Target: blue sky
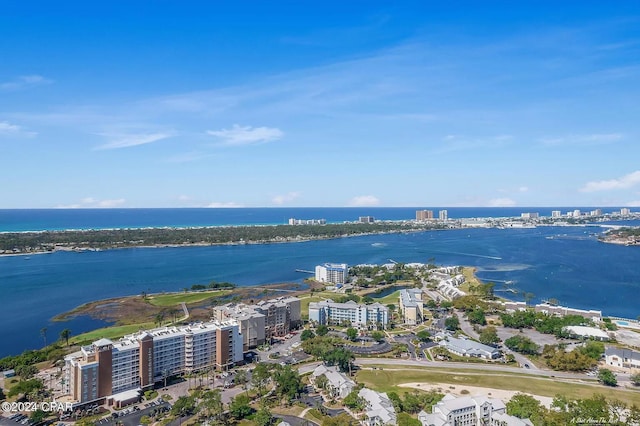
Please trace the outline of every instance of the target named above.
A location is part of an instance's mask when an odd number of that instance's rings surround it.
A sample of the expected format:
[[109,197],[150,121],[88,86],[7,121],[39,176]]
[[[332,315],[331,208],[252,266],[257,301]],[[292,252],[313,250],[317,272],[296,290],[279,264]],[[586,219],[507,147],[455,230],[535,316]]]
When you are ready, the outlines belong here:
[[34,2],[26,0],[5,2],[0,17],[0,162],[4,181],[0,186],[0,208],[116,207],[363,206],[640,206],[640,5],[637,1],[595,2],[459,2],[423,1],[394,3],[370,1],[338,2],[192,2],[184,1]]

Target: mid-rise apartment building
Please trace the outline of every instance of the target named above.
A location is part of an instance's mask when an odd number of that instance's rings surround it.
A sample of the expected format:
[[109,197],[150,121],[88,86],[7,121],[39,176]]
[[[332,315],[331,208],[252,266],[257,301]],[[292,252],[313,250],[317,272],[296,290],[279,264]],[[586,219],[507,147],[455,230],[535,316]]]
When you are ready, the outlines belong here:
[[419,289],[401,289],[399,297],[399,305],[403,319],[405,324],[415,325],[421,323],[423,319],[423,312],[424,304],[422,298],[422,291]]
[[328,283],[338,284],[342,284],[346,282],[348,277],[348,268],[347,264],[325,263],[324,264],[315,266],[315,277],[316,281]]
[[358,304],[352,300],[345,303],[338,303],[328,300],[319,302],[311,302],[309,305],[309,320],[321,325],[348,323],[352,326],[362,328],[379,325],[384,328],[388,325],[389,319],[388,308],[379,303],[367,304]]
[[301,325],[301,310],[300,299],[293,297],[282,297],[260,302],[254,305],[238,304],[229,304],[213,307],[213,318],[218,321],[233,320],[238,323],[243,339],[243,350],[247,351],[263,344],[272,337],[282,337]]
[[102,400],[117,404],[119,394],[148,388],[172,375],[213,368],[223,369],[243,360],[242,339],[237,322],[210,322],[192,324],[187,326],[158,328],[129,335],[117,341],[106,339],[100,339],[65,357],[66,390],[76,404]]

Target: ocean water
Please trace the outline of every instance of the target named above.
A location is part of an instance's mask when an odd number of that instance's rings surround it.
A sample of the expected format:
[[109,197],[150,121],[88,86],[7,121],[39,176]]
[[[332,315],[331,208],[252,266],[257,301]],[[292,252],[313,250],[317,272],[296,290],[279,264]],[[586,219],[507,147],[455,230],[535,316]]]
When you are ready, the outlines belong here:
[[178,291],[197,283],[206,284],[212,280],[234,282],[240,286],[283,282],[298,282],[308,276],[294,270],[298,269],[311,270],[321,262],[372,263],[434,261],[438,264],[475,266],[480,279],[496,282],[499,295],[518,300],[523,297],[504,290],[512,288],[533,293],[536,301],[556,297],[562,304],[585,309],[601,309],[604,314],[632,318],[640,316],[640,267],[640,248],[599,243],[594,235],[604,230],[599,227],[541,227],[533,229],[470,229],[379,235],[295,243],[233,246],[122,249],[98,252],[59,252],[48,254],[0,257],[0,291],[2,295],[3,337],[0,341],[0,357],[43,346],[40,328],[47,327],[49,341],[56,338],[63,328],[69,328],[73,335],[102,326],[103,322],[81,317],[62,323],[51,323],[51,317],[89,301],[144,292]]
[[[481,217],[513,217],[525,212],[538,212],[542,216],[550,216],[552,210],[573,211],[576,207],[520,207],[490,208],[405,207],[401,208],[356,207],[352,208],[242,208],[236,209],[214,208],[135,209],[10,209],[0,210],[0,232],[12,232],[77,229],[143,228],[148,227],[192,227],[234,225],[263,225],[286,224],[289,218],[306,219],[326,219],[330,224],[357,220],[359,216],[372,216],[380,220],[396,220],[415,219],[415,210],[424,209],[433,210],[436,215],[439,210],[446,209],[450,219]],[[602,210],[606,213],[621,210],[618,208],[607,208]],[[594,210],[594,207],[578,207],[583,212]]]

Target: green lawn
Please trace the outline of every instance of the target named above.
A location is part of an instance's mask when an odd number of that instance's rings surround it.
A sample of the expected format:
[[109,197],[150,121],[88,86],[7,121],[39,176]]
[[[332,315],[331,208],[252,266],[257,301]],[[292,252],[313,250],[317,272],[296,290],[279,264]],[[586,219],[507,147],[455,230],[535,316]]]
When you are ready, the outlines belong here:
[[148,300],[152,305],[162,307],[168,307],[177,305],[183,302],[187,304],[199,302],[214,297],[224,296],[232,292],[230,290],[216,290],[212,291],[191,292],[181,293],[175,293],[149,296]]
[[640,392],[619,390],[599,385],[594,379],[593,384],[571,383],[560,382],[553,378],[543,378],[513,373],[500,373],[474,372],[459,370],[449,370],[445,371],[425,368],[396,368],[390,365],[383,365],[383,370],[376,370],[362,369],[357,374],[357,381],[376,390],[384,392],[395,391],[400,393],[407,392],[408,388],[401,388],[397,386],[404,383],[445,383],[459,386],[464,385],[525,392],[542,396],[553,397],[558,394],[581,399],[590,397],[595,393],[605,394],[609,398],[616,398],[629,404],[636,403],[640,398]]
[[113,339],[117,339],[125,335],[134,333],[142,329],[150,329],[156,326],[153,322],[147,322],[149,323],[134,324],[119,326],[108,327],[95,330],[72,337],[69,339],[70,344],[82,344],[95,341],[101,338]]
[[298,297],[301,299],[301,316],[304,318],[308,318],[309,303],[314,302],[318,302],[327,299],[334,299],[344,295],[339,293],[331,292],[315,292],[313,297],[309,294]]

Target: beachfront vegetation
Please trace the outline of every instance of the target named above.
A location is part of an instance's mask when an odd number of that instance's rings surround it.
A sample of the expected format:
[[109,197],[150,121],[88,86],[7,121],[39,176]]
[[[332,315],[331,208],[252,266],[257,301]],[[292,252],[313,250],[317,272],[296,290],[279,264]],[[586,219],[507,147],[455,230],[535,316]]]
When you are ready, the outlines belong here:
[[441,224],[434,223],[396,222],[380,222],[371,224],[357,223],[291,226],[287,225],[263,226],[229,226],[194,228],[155,228],[133,229],[88,230],[5,233],[0,234],[0,251],[23,253],[51,251],[55,249],[104,249],[130,247],[230,244],[258,243],[296,241],[307,239],[336,238],[363,234],[397,232],[442,228]]
[[524,354],[536,354],[539,348],[537,344],[527,337],[525,336],[513,336],[505,340],[505,346],[514,351]]
[[579,325],[591,325],[592,322],[579,315],[568,315],[561,317],[547,314],[530,310],[518,311],[511,314],[505,313],[500,316],[502,322],[505,327],[514,328],[533,328],[542,333],[548,334],[552,334],[558,337],[565,337],[564,327]]
[[441,393],[434,391],[419,391],[414,389],[412,391],[404,393],[403,397],[396,392],[389,392],[388,397],[392,402],[397,413],[404,412],[415,414],[423,410],[430,411],[431,407],[442,399],[444,395]]

